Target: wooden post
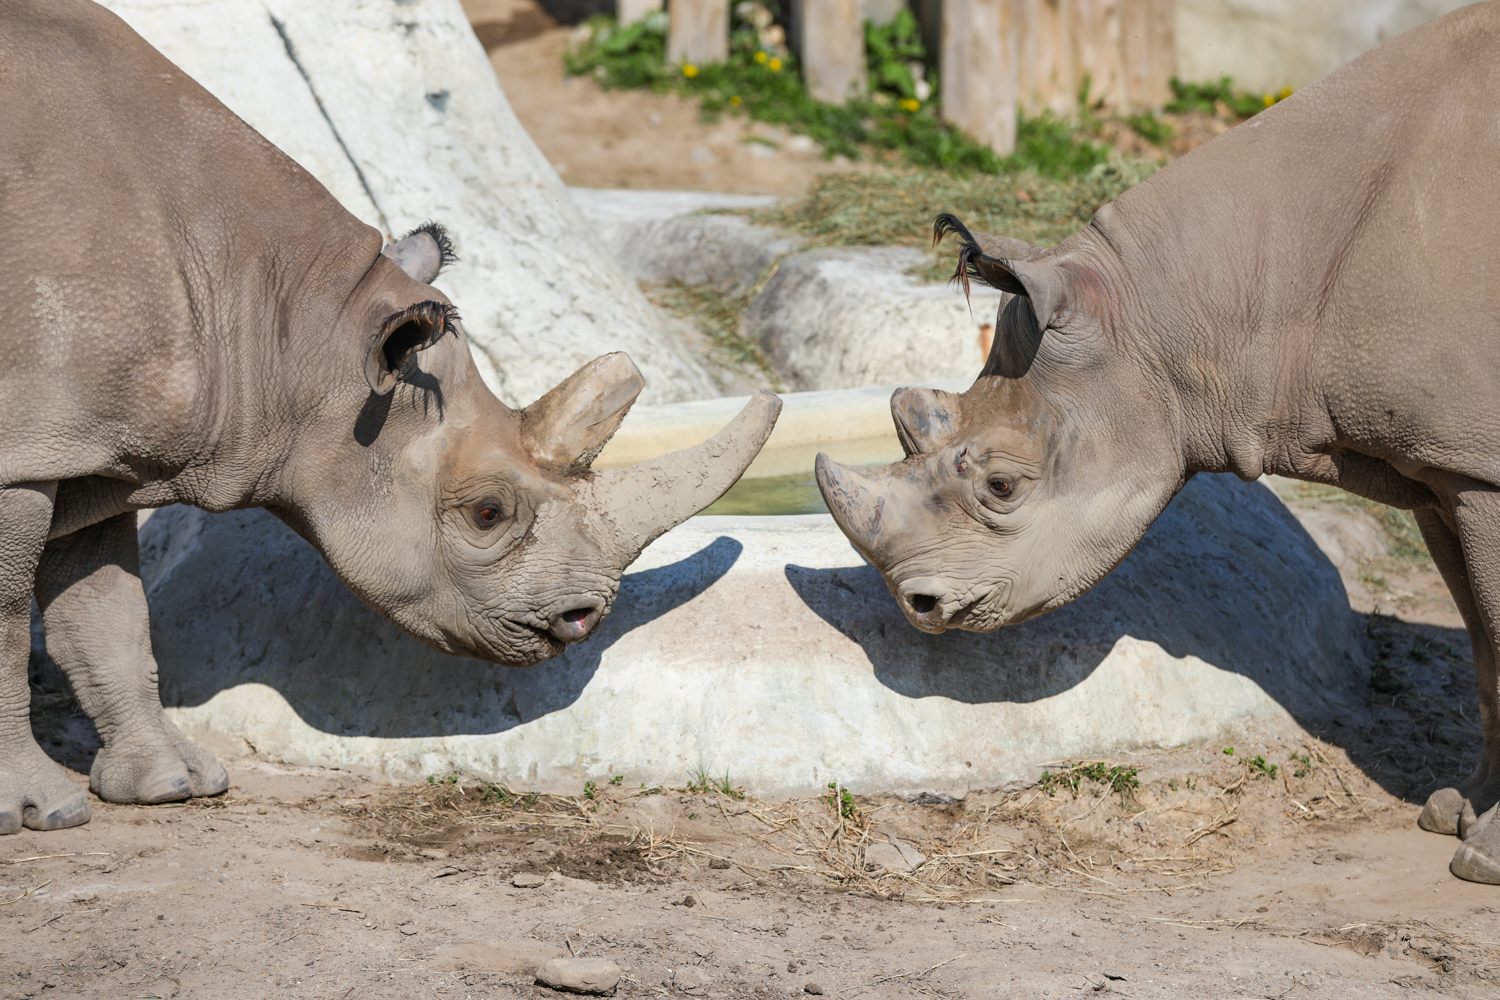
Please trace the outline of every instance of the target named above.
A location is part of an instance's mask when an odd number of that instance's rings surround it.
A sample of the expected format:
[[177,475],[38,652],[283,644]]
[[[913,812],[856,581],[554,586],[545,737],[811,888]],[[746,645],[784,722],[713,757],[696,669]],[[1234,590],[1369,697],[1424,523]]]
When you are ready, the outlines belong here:
[[1017,43],[1009,11],[1012,0],[946,0],[942,8],[941,76],[943,117],[1004,156],[1014,152],[1018,91]]
[[617,22],[622,27],[627,26],[641,20],[651,13],[663,9],[664,0],[617,0]]
[[669,9],[670,20],[667,48],[667,60],[674,65],[688,64],[695,65],[726,61],[728,54],[729,0],[673,0]]
[[1124,109],[1125,82],[1122,64],[1121,13],[1121,0],[1074,0],[1074,16],[1071,20],[1074,30],[1075,70],[1080,90],[1086,78],[1088,82],[1088,103],[1092,106],[1102,103],[1105,108]]
[[815,100],[842,105],[852,94],[864,93],[867,83],[861,0],[802,0],[798,7],[797,15],[800,57],[809,93]]
[[1069,25],[1072,14],[1072,0],[1013,0],[1011,5],[1018,62],[1018,104],[1026,114],[1034,116],[1047,111],[1065,119],[1076,113],[1078,78],[1074,67],[1072,35]]

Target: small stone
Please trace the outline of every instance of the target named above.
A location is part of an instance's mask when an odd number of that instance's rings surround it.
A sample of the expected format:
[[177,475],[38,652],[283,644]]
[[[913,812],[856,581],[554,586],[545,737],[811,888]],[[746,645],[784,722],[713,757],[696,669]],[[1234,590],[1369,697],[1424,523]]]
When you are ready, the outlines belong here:
[[824,991],[821,986],[813,982],[808,982],[804,987],[804,994],[819,996],[823,995]]
[[432,848],[424,849],[417,852],[421,857],[437,860],[446,859],[450,857],[450,853],[444,850]]
[[522,872],[514,873],[511,880],[512,885],[519,888],[535,888],[541,886],[547,882],[545,878],[534,873]]
[[586,994],[604,994],[613,991],[621,979],[622,971],[615,963],[599,958],[553,958],[542,964],[536,974],[536,983],[556,989]]
[[708,868],[722,870],[731,868],[731,863],[727,860],[718,858],[714,858],[709,861]]
[[694,896],[690,895],[685,897],[682,901],[682,906],[689,908],[693,907],[697,905],[697,901]]
[[398,930],[402,935],[409,936],[417,935],[418,930],[412,921],[407,921],[398,925]]

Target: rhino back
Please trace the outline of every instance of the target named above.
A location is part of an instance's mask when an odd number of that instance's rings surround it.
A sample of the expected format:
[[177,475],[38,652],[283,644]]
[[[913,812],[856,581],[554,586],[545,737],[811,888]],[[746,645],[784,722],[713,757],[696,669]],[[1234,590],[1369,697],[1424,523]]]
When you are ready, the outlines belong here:
[[135,482],[165,479],[226,451],[254,451],[294,414],[300,388],[338,348],[332,321],[380,248],[380,236],[345,212],[321,186],[103,8],[84,0],[9,2],[0,12],[0,219],[7,237],[0,245],[0,307],[12,320],[9,363],[0,372],[0,482],[103,475]]
[[1351,447],[1414,465],[1431,463],[1500,484],[1500,280],[1500,3],[1469,6],[1396,38],[1179,160],[1102,211],[1091,230],[1115,248],[1130,278],[1132,301],[1119,307],[1146,313],[1146,327],[1172,341],[1198,366],[1248,374],[1232,387],[1239,411],[1265,414],[1305,441],[1325,434]]

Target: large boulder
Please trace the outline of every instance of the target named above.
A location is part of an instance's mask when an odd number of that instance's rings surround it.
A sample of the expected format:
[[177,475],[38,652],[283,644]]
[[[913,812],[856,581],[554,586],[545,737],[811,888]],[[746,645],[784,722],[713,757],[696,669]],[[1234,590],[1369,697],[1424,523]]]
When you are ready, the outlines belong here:
[[523,406],[592,358],[617,349],[627,351],[648,379],[642,401],[657,402],[717,395],[709,375],[664,328],[638,288],[600,251],[557,175],[519,124],[457,0],[102,0],[106,5],[259,132],[317,177],[349,211],[391,237],[433,218],[451,229],[461,259],[436,282],[459,306],[485,380],[509,403]]
[[457,771],[533,790],[576,791],[584,781],[623,775],[629,784],[679,783],[701,766],[763,795],[808,793],[838,779],[860,791],[954,792],[1033,779],[1046,762],[1227,738],[1242,729],[1287,730],[1349,712],[1367,673],[1362,632],[1334,569],[1267,488],[1228,477],[1201,475],[1190,482],[1124,563],[1089,594],[1059,611],[995,634],[921,634],[904,622],[877,572],[862,562],[827,516],[696,518],[651,545],[626,577],[615,610],[592,640],[543,665],[514,671],[437,653],[406,637],[358,602],[305,543],[262,510],[213,515],[180,506],[155,513],[142,531],[143,564],[165,705],[183,730],[216,749],[411,779]]

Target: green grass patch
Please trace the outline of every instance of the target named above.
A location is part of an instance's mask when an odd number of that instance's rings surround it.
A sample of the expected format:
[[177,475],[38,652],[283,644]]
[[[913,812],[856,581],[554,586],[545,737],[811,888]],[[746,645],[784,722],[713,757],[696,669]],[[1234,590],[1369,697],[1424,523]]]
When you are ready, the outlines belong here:
[[701,114],[710,121],[730,112],[807,135],[820,144],[826,155],[859,159],[871,156],[913,166],[962,173],[998,174],[1025,170],[1060,179],[1086,173],[1108,160],[1108,150],[1074,126],[1049,116],[1020,119],[1015,154],[1004,158],[939,117],[936,81],[922,68],[927,53],[914,18],[905,10],[886,26],[866,25],[869,90],[839,105],[817,101],[808,93],[793,55],[765,48],[753,26],[736,21],[731,34],[729,58],[722,63],[671,65],[666,60],[667,15],[657,12],[623,29],[607,15],[590,21],[588,38],[565,53],[565,69],[572,75],[588,75],[607,88],[677,93],[699,99]]
[[1066,767],[1057,773],[1044,771],[1037,785],[1051,797],[1056,795],[1057,791],[1067,789],[1076,798],[1084,782],[1103,785],[1111,792],[1127,795],[1140,787],[1138,768],[1111,764],[1107,762],[1080,762]]
[[1174,113],[1197,112],[1223,115],[1225,111],[1237,117],[1248,118],[1290,96],[1294,92],[1288,87],[1274,93],[1254,94],[1235,88],[1230,77],[1222,76],[1218,80],[1204,83],[1187,83],[1174,77],[1170,82],[1174,97],[1166,106],[1165,110]]

